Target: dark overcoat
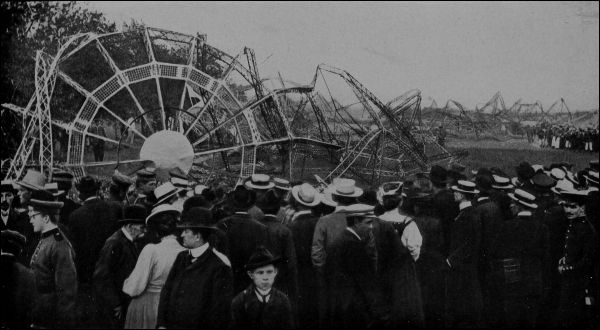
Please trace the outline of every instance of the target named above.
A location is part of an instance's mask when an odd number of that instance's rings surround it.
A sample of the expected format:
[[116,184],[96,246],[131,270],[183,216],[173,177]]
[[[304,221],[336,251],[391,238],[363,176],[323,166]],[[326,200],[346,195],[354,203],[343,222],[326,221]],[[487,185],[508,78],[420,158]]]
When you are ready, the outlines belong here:
[[450,241],[447,262],[449,268],[446,273],[446,310],[445,323],[447,327],[476,327],[481,326],[483,305],[482,296],[478,273],[478,260],[481,231],[479,221],[472,205],[461,210],[453,222],[450,231]]
[[261,302],[256,295],[254,285],[251,285],[236,296],[231,303],[231,323],[230,328],[235,329],[293,329],[293,324],[292,309],[288,297],[282,292],[272,287],[269,299],[266,303]]
[[440,219],[444,242],[444,253],[447,253],[449,247],[450,233],[450,228],[455,218],[459,212],[458,204],[455,201],[453,192],[449,189],[442,189],[434,194],[432,197],[432,203],[431,205],[434,210],[434,215]]
[[33,228],[29,220],[28,212],[27,210],[20,212],[16,211],[14,208],[10,210],[8,220],[6,224],[2,221],[0,221],[0,230],[13,230],[18,232],[26,237],[26,243],[18,259],[20,263],[26,266],[29,266],[32,255],[39,241],[39,236],[33,232]]
[[195,260],[192,264],[190,251],[182,251],[177,257],[161,292],[157,318],[157,327],[176,328],[212,329],[223,328],[229,326],[230,307],[233,296],[232,275],[228,260],[217,254],[210,248]]
[[78,286],[76,269],[74,261],[74,252],[70,242],[58,228],[42,233],[40,241],[31,260],[31,268],[34,274],[35,280],[36,296],[32,313],[33,319],[32,323],[36,326],[51,328],[69,328],[75,326],[75,305]]
[[268,228],[269,236],[269,243],[267,247],[272,254],[281,257],[282,261],[278,266],[278,274],[274,286],[287,295],[294,306],[297,302],[298,284],[298,276],[297,259],[294,242],[291,230],[286,226],[280,222],[278,218],[274,215],[267,214],[259,221]]
[[262,245],[269,246],[269,235],[268,228],[261,223],[255,220],[247,213],[236,213],[231,216],[224,218],[217,223],[217,227],[223,231],[225,235],[229,252],[227,256],[231,262],[231,267],[233,274],[233,285],[235,293],[241,292],[252,282],[243,267],[248,261],[251,255],[258,246]]
[[28,328],[31,324],[31,315],[34,298],[35,288],[34,276],[31,270],[17,261],[14,255],[10,254],[3,254],[0,258],[0,264],[2,271],[0,272],[1,284],[1,295],[4,307],[0,309],[1,318],[0,319],[0,327],[3,329],[21,329]]
[[[106,241],[100,253],[99,259],[96,265],[93,280],[96,297],[98,298],[99,310],[102,316],[103,325],[107,327],[118,327],[124,320],[128,305],[131,300],[129,296],[122,291],[124,281],[130,274],[135,267],[139,254],[136,245],[126,237],[120,228],[110,237]],[[118,320],[114,318],[114,308],[122,306],[123,318]]]

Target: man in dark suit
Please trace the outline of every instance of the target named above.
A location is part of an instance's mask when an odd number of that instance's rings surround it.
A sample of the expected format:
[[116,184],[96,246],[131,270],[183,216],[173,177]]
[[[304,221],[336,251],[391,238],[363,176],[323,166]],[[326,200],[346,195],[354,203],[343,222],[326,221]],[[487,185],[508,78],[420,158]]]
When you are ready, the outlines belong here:
[[441,223],[444,241],[444,250],[447,251],[449,242],[450,228],[454,219],[458,214],[458,204],[455,202],[453,194],[447,187],[448,177],[446,169],[438,165],[433,165],[430,171],[430,179],[433,185],[432,206],[434,208],[436,216],[440,219]]
[[17,219],[13,223],[15,227],[11,229],[18,231],[26,237],[26,245],[19,261],[26,266],[29,266],[31,258],[39,241],[39,235],[34,234],[33,228],[29,221],[28,212],[28,207],[31,199],[44,196],[45,195],[44,188],[46,182],[46,178],[44,174],[35,170],[29,169],[22,180],[16,182],[18,190],[19,204],[22,209],[17,211],[16,214]]
[[145,221],[147,215],[146,208],[140,205],[135,205],[124,208],[123,219],[118,221],[122,227],[107,239],[100,253],[100,257],[96,265],[93,277],[93,284],[98,298],[99,310],[103,327],[112,328],[122,328],[130,298],[122,290],[124,281],[130,274],[135,267],[140,252],[134,242],[144,231]]
[[228,258],[210,246],[208,238],[216,228],[212,224],[212,214],[208,209],[200,208],[202,214],[183,222],[177,227],[183,230],[181,236],[183,240],[183,246],[191,250],[179,252],[162,290],[158,309],[157,328],[216,329],[225,328],[229,325],[230,313],[230,306],[233,296],[233,288],[231,267]]
[[71,173],[64,171],[58,171],[53,174],[52,181],[58,184],[58,190],[66,192],[58,197],[58,200],[64,203],[63,207],[60,214],[60,222],[70,231],[69,225],[68,221],[71,213],[82,205],[78,204],[70,198],[68,196],[72,186],[73,175]]
[[75,185],[79,193],[79,198],[84,202],[80,208],[72,212],[69,219],[71,234],[75,256],[79,285],[78,307],[80,307],[82,327],[91,326],[96,328],[98,322],[96,312],[97,306],[94,301],[92,283],[92,279],[96,263],[99,258],[101,249],[106,241],[118,228],[117,219],[121,218],[121,210],[101,199],[98,195],[99,184],[92,176],[85,176]]
[[245,264],[254,250],[261,245],[268,245],[269,241],[269,235],[268,228],[263,224],[253,219],[248,210],[254,206],[254,194],[243,186],[238,186],[231,195],[231,204],[235,210],[234,214],[221,220],[217,223],[217,227],[226,233],[227,244],[229,251],[229,256],[233,273],[234,293],[237,293],[243,290],[250,284],[250,280],[245,272],[244,267]]

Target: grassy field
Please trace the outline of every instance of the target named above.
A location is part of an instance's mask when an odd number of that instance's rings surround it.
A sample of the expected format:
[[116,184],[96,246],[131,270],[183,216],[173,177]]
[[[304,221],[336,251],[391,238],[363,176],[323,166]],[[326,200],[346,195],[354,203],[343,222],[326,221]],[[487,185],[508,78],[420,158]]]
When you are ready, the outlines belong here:
[[506,142],[488,141],[477,141],[453,140],[448,142],[447,146],[450,151],[461,149],[467,150],[469,155],[460,162],[466,166],[468,171],[482,167],[498,167],[511,176],[516,176],[515,168],[520,162],[525,161],[534,164],[548,165],[555,163],[566,162],[574,165],[574,170],[580,170],[588,167],[590,160],[598,159],[599,153],[541,148],[528,144],[526,140],[511,140]]

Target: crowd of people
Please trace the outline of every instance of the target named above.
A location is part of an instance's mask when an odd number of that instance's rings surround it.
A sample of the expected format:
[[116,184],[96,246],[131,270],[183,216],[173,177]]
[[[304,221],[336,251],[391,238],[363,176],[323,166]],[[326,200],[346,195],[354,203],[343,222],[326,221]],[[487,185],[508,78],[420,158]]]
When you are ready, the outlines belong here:
[[529,143],[533,143],[543,148],[564,149],[568,149],[581,151],[598,152],[599,150],[600,139],[598,127],[589,127],[585,129],[580,127],[576,127],[564,124],[562,125],[549,125],[543,124],[535,127],[526,129],[526,133]]
[[158,183],[155,169],[143,168],[132,178],[115,170],[107,197],[102,195],[98,181],[89,175],[76,180],[77,201],[66,197],[75,180],[70,172],[55,171],[49,183],[43,173],[30,169],[21,181],[2,181],[2,297],[6,298],[2,314],[2,328],[257,328],[353,328],[564,327],[592,328],[598,326],[598,185],[598,160],[592,160],[589,167],[575,173],[569,164],[534,165],[524,162],[515,167],[515,178],[495,167],[469,172],[459,163],[447,168],[436,165],[427,172],[410,176],[401,181],[384,183],[376,189],[361,189],[353,179],[336,177],[330,185],[293,182],[256,173],[234,187],[193,184],[179,172],[172,172],[170,180]]

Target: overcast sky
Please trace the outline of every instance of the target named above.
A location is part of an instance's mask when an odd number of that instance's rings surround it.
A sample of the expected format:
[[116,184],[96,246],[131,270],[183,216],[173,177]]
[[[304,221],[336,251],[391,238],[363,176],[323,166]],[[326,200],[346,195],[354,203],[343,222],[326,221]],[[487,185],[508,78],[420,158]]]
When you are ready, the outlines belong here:
[[267,3],[147,2],[88,2],[88,6],[104,13],[119,25],[133,18],[150,26],[191,34],[198,32],[208,34],[208,43],[234,56],[245,46],[254,48],[262,77],[274,76],[279,72],[288,80],[309,84],[317,64],[324,63],[347,70],[385,102],[411,89],[417,88],[422,91],[422,106],[428,106],[434,98],[439,106],[452,98],[470,108],[483,104],[500,90],[508,107],[521,97],[525,103],[540,100],[545,109],[562,96],[572,110],[597,109],[599,104],[599,28],[598,2],[476,3],[445,2],[411,3],[317,3],[307,2]]

